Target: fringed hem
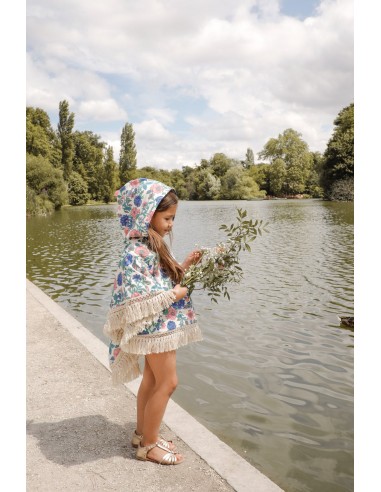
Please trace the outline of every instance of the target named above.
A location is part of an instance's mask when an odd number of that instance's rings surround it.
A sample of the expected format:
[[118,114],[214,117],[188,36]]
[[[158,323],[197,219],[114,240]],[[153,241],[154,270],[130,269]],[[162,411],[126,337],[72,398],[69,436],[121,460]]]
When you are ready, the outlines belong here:
[[193,342],[202,341],[202,333],[197,323],[192,323],[163,334],[142,335],[134,336],[126,343],[121,343],[121,349],[129,354],[144,355],[154,353],[160,353],[170,351]]
[[168,290],[131,299],[119,306],[113,308],[109,311],[108,318],[104,327],[103,332],[115,343],[120,343],[123,339],[126,343],[132,337],[157,320],[163,310],[169,307],[176,300],[176,296],[173,290]]
[[115,361],[115,362],[110,365],[112,376],[112,382],[114,386],[121,383],[127,383],[137,378],[141,373],[140,368],[138,362],[138,356],[121,351]]

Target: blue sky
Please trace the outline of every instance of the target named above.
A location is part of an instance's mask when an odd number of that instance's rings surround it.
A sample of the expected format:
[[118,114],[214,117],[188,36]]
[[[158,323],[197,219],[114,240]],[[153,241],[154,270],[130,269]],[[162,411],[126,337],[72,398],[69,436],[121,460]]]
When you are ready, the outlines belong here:
[[334,119],[339,111],[353,101],[353,0],[224,0],[196,0],[189,2],[182,0],[111,0],[107,2],[43,0],[26,0],[26,39],[27,43],[26,64],[27,105],[40,107],[49,113],[53,127],[57,124],[59,101],[66,99],[75,115],[75,129],[93,131],[114,148],[114,157],[118,160],[121,130],[126,122],[132,123],[135,131],[139,166],[148,165],[169,169],[196,164],[218,152],[224,152],[231,157],[243,159],[249,146],[257,154],[269,139],[291,127],[300,132],[312,150],[323,151],[332,131]]
[[280,12],[286,15],[295,17],[302,20],[308,17],[316,14],[316,10],[319,5],[319,0],[281,0],[279,5],[280,7]]

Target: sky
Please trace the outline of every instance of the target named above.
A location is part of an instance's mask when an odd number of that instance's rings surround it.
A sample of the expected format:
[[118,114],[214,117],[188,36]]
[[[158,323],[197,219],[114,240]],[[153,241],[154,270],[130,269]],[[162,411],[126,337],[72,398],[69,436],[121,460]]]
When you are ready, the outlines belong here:
[[87,0],[26,0],[26,105],[44,109],[49,114],[53,127],[57,126],[59,101],[66,99],[75,115],[75,130],[91,130],[114,149],[114,159],[119,160],[121,130],[126,123],[132,123],[135,133],[138,167],[149,165],[164,169],[180,168],[184,165],[194,165],[218,152],[243,160],[248,147],[253,150],[256,158],[268,140],[291,128],[299,132],[312,150],[323,152],[332,133],[333,122],[339,111],[353,101],[353,0],[223,0],[188,0],[111,0],[107,2],[95,2]]

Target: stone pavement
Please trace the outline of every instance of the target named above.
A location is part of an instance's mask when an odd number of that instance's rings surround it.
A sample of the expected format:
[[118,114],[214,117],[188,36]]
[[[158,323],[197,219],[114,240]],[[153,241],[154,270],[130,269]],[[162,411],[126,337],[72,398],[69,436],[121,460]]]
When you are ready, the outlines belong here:
[[[175,422],[176,434],[164,422],[160,432],[168,439],[172,439],[187,460],[179,466],[165,466],[135,460],[135,452],[130,443],[130,438],[135,428],[136,398],[132,390],[122,385],[112,387],[110,371],[93,355],[103,350],[107,358],[106,345],[96,339],[78,322],[27,279],[27,441],[26,476],[28,492],[83,491],[97,490],[146,492],[161,491],[184,491],[217,492],[234,491],[273,492],[282,490],[220,441],[172,401],[168,407],[169,421]],[[199,446],[198,453],[179,437],[182,428],[189,442],[194,438],[195,446]],[[211,462],[215,461],[213,468],[205,458]]]

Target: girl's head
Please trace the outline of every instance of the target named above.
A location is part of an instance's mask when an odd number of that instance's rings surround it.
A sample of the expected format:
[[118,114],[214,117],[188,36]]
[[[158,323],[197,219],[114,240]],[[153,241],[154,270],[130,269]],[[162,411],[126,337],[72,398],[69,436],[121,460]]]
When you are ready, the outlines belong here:
[[150,222],[150,226],[148,230],[148,239],[151,249],[159,255],[161,265],[174,282],[178,283],[181,281],[183,274],[183,269],[176,261],[171,254],[163,238],[167,234],[172,238],[172,229],[178,205],[178,197],[172,189],[160,202]]
[[178,283],[182,276],[183,272],[182,268],[173,258],[163,238],[167,234],[171,235],[171,231],[176,212],[178,201],[178,197],[172,188],[158,181],[145,178],[138,178],[128,182],[118,190],[117,196],[119,221],[127,241],[139,238],[143,238],[147,237],[150,248],[159,255],[161,265],[171,278]]
[[158,206],[155,213],[152,218],[150,223],[150,227],[156,231],[161,237],[171,233],[177,209],[178,202],[178,198],[174,191],[170,191],[161,201]]

